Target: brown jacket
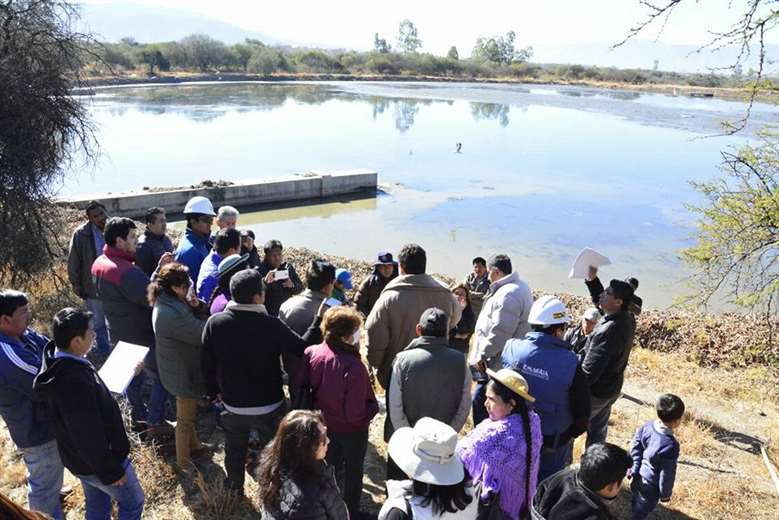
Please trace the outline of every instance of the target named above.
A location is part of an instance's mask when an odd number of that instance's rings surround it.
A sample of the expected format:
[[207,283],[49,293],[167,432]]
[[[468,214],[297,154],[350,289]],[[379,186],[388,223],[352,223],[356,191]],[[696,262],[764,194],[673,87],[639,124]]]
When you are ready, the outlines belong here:
[[76,229],[72,236],[69,249],[68,262],[68,278],[75,293],[84,300],[96,297],[96,291],[92,280],[91,269],[93,262],[102,251],[96,252],[91,223],[87,222]]
[[457,324],[461,316],[461,310],[456,299],[447,286],[427,274],[399,276],[388,283],[366,320],[368,361],[378,371],[378,379],[382,387],[386,389],[396,354],[407,347],[416,336],[415,329],[423,312],[430,307],[440,308],[450,316],[450,323]]

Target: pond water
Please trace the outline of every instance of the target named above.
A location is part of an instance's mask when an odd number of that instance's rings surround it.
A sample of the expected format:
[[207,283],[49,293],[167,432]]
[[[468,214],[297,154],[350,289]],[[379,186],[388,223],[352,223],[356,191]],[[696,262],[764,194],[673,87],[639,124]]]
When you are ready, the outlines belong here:
[[188,185],[206,179],[245,180],[323,170],[366,168],[376,170],[384,190],[375,198],[242,214],[239,224],[254,229],[260,242],[272,238],[342,256],[372,259],[379,250],[397,251],[403,243],[416,241],[428,250],[429,270],[460,277],[469,271],[471,257],[506,251],[522,277],[535,289],[586,293],[581,281],[566,279],[571,262],[581,248],[590,246],[611,257],[614,264],[603,269],[603,277],[637,276],[647,307],[664,307],[685,290],[680,282],[687,274],[677,257],[679,249],[690,244],[692,218],[685,205],[699,201],[689,182],[710,179],[717,171],[721,150],[745,143],[751,131],[778,118],[778,107],[757,104],[753,109],[748,130],[738,137],[717,136],[722,120],[742,117],[745,106],[738,102],[572,87],[430,83],[230,83],[104,88],[85,100],[97,125],[102,156],[93,167],[70,174],[61,194],[80,194],[137,190],[147,186]]

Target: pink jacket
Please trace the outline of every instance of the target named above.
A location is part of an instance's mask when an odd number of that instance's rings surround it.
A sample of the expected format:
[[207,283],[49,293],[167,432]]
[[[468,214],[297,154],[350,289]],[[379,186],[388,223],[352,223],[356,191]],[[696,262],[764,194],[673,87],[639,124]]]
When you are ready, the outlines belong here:
[[371,420],[378,412],[378,404],[371,386],[367,370],[354,346],[338,342],[331,345],[325,342],[318,345],[311,346],[306,349],[297,375],[296,386],[299,388],[309,383],[314,390],[314,407],[323,412],[328,429],[337,432],[356,432],[367,431]]

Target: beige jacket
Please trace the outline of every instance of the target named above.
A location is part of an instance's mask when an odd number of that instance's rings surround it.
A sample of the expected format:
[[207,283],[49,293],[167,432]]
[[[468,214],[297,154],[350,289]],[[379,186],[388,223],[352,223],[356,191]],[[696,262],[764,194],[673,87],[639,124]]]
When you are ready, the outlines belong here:
[[450,328],[458,323],[462,312],[455,297],[446,285],[427,274],[399,276],[387,284],[367,318],[366,327],[368,335],[367,349],[369,365],[377,369],[379,382],[386,390],[396,354],[407,347],[416,337],[415,329],[423,312],[430,307],[438,307],[449,315]]

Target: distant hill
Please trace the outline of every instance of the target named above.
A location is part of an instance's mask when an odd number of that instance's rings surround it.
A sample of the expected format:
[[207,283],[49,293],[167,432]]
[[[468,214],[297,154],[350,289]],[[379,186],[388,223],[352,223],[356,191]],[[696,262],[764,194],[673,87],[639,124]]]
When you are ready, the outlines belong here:
[[145,43],[177,40],[194,33],[205,34],[229,44],[240,42],[247,38],[253,38],[269,44],[283,43],[268,35],[243,29],[237,26],[187,11],[162,7],[155,7],[133,4],[81,4],[80,8],[81,14],[80,29],[94,33],[103,41],[116,42],[124,37],[132,37],[140,43]]
[[[614,50],[610,50],[611,43],[596,43],[534,46],[533,62],[545,63],[574,64],[605,66],[621,68],[634,68],[653,69],[655,59],[659,61],[659,69],[665,71],[688,72],[707,72],[712,68],[724,68],[734,64],[738,54],[737,49],[732,47],[713,52],[706,50],[699,53],[694,52],[700,47],[692,45],[672,45],[642,40],[634,40]],[[769,60],[779,56],[779,45],[767,45],[767,56]],[[750,67],[757,68],[757,61],[754,57],[742,64],[743,74],[747,73]],[[767,72],[776,72],[779,68],[775,65],[766,64]],[[721,73],[728,74],[728,70]]]

